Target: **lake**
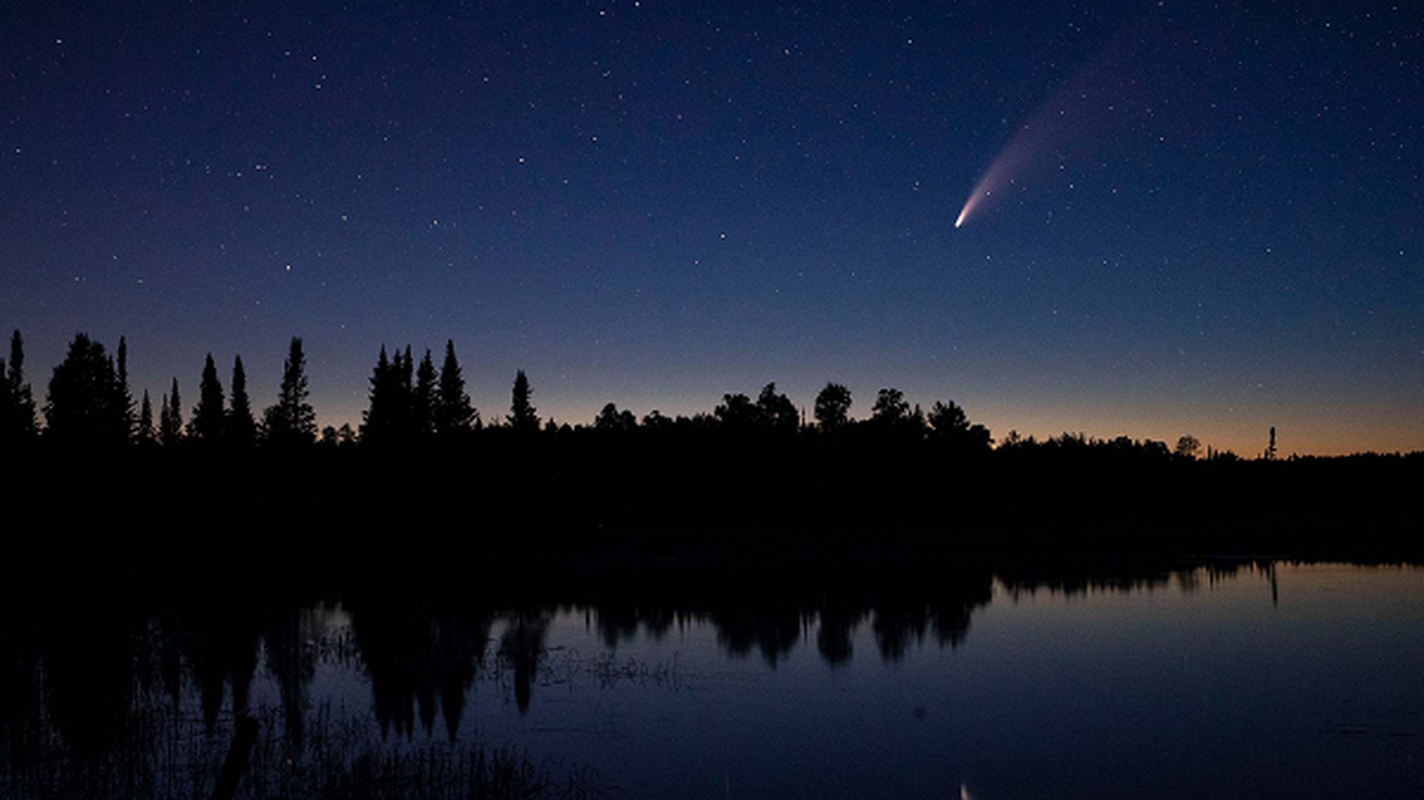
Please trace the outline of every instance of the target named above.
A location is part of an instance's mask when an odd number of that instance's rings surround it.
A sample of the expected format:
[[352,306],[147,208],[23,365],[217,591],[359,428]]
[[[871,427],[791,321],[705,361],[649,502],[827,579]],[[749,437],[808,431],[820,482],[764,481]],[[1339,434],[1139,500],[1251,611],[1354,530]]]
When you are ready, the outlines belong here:
[[519,592],[376,590],[238,604],[201,599],[169,604],[76,598],[6,607],[0,697],[0,794],[6,797],[73,796],[207,797],[233,738],[235,710],[257,719],[260,732],[238,796],[337,796],[357,791],[427,797],[465,796],[475,781],[492,795],[678,797],[1125,797],[1130,796],[1419,797],[1424,791],[1424,575],[1419,567],[1256,561],[1157,564],[1026,564],[783,580],[760,573],[735,582],[723,574],[618,586],[525,587]]

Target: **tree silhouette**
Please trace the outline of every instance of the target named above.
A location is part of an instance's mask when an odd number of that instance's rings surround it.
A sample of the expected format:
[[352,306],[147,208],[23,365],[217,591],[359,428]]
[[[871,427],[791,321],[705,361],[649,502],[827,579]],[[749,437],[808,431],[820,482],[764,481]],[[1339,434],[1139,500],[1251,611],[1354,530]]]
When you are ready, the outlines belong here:
[[199,385],[199,400],[193,411],[193,415],[188,428],[190,436],[198,443],[210,447],[220,443],[224,432],[224,393],[218,378],[214,361],[210,352],[206,358]]
[[472,406],[456,356],[452,340],[448,340],[440,373],[435,403],[435,427],[437,434],[447,439],[465,434],[478,419],[478,413]]
[[277,404],[264,411],[264,420],[268,443],[280,447],[309,445],[315,440],[316,432],[315,411],[308,401],[309,391],[301,338],[292,337],[289,354],[284,363],[284,371]]
[[363,413],[363,421],[360,427],[362,442],[369,445],[386,445],[401,439],[402,413],[405,404],[401,374],[401,355],[397,349],[395,363],[390,362],[385,348],[382,344],[370,382],[368,398],[368,407]]
[[642,427],[655,430],[667,430],[673,428],[674,424],[674,420],[664,415],[658,409],[654,409],[645,415],[642,421]]
[[231,446],[243,448],[252,446],[256,440],[256,425],[246,387],[246,379],[244,367],[241,359],[238,355],[235,359],[232,374],[230,408],[225,420],[226,424],[225,439]]
[[967,432],[970,426],[967,416],[962,408],[952,401],[944,402],[936,401],[928,417],[928,421],[936,437],[947,438]]
[[983,425],[971,424],[962,408],[952,401],[942,402],[936,401],[928,417],[928,422],[932,429],[931,437],[937,441],[949,444],[959,450],[972,451],[987,451],[992,443],[990,432]]
[[724,394],[723,402],[714,408],[714,415],[722,425],[732,430],[741,431],[752,429],[758,425],[760,415],[757,406],[744,394]]
[[159,438],[162,445],[167,448],[176,446],[182,438],[182,427],[181,400],[176,376],[172,381],[171,391],[164,395],[160,414],[159,433]]
[[150,398],[147,389],[143,393],[136,433],[136,442],[139,446],[147,448],[155,444],[155,436],[153,414]]
[[628,410],[619,411],[614,403],[610,402],[606,404],[595,419],[594,425],[595,429],[603,431],[625,432],[637,428],[637,418]]
[[830,432],[843,429],[849,422],[848,413],[852,403],[851,394],[848,388],[843,385],[829,382],[815,398],[814,415],[821,429]]
[[904,398],[900,390],[892,388],[881,388],[879,392],[875,403],[872,409],[872,421],[880,425],[893,426],[901,424],[908,420],[910,416],[910,405]]
[[411,397],[411,430],[417,438],[427,437],[435,432],[437,375],[428,347],[416,371],[415,382]]
[[530,433],[539,431],[539,418],[531,401],[532,390],[523,370],[518,370],[512,390],[511,412],[507,419],[512,428],[516,430]]
[[799,415],[793,403],[783,394],[777,393],[775,382],[767,384],[760,393],[756,404],[758,425],[774,430],[794,433],[799,427]]
[[14,330],[11,339],[8,366],[4,360],[0,360],[0,406],[0,442],[10,445],[33,441],[36,435],[35,405],[30,384],[24,381],[23,367],[24,363],[23,343],[19,330]]
[[131,439],[135,423],[133,399],[128,386],[126,337],[121,336],[118,347],[114,394],[115,411],[118,416],[117,422],[121,426],[124,442],[128,443]]
[[50,441],[66,446],[121,446],[128,440],[115,388],[117,381],[113,360],[106,355],[102,344],[90,340],[87,334],[79,333],[72,342],[64,361],[55,368],[49,386],[45,411],[47,426],[46,436]]
[[161,406],[159,416],[157,432],[157,441],[165,447],[171,446],[175,441],[169,393],[165,392],[161,396]]
[[1195,459],[1201,448],[1201,442],[1195,437],[1189,434],[1179,437],[1174,450],[1175,455],[1182,458]]

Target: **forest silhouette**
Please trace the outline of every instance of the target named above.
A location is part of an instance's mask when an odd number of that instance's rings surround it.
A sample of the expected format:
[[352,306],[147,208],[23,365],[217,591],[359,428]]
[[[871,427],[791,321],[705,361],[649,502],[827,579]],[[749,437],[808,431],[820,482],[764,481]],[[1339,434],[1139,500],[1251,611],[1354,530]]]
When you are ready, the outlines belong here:
[[[434,535],[402,502],[438,502],[426,510],[460,519],[444,528],[471,547],[532,552],[586,547],[678,555],[728,549],[798,553],[893,551],[898,547],[1162,545],[1210,526],[1213,545],[1282,536],[1293,544],[1340,535],[1389,538],[1417,530],[1421,511],[1407,498],[1421,476],[1424,453],[1277,458],[1274,428],[1262,453],[1247,460],[1184,435],[1176,443],[1067,434],[1040,440],[1010,431],[997,440],[952,400],[935,401],[927,412],[894,388],[880,388],[865,418],[854,418],[855,400],[846,386],[830,382],[816,395],[810,419],[773,382],[754,393],[726,393],[712,411],[668,417],[654,409],[641,418],[609,401],[588,425],[540,418],[533,383],[521,369],[514,377],[507,414],[482,413],[472,405],[453,342],[447,342],[438,368],[430,350],[378,349],[361,425],[317,428],[301,338],[292,338],[275,404],[256,412],[240,356],[224,377],[210,353],[201,366],[194,405],[186,406],[177,377],[155,405],[146,391],[136,402],[128,385],[128,347],[122,337],[114,354],[82,332],[75,336],[38,402],[26,375],[23,340],[16,330],[0,370],[0,437],[6,462],[19,470],[15,486],[78,522],[114,525],[115,508],[148,509],[147,518],[186,521],[207,532],[199,539],[165,530],[180,554],[220,546],[240,528],[247,540],[281,539],[357,523],[373,533]],[[481,536],[482,528],[511,525],[531,533],[525,537]],[[399,548],[374,544],[367,558],[400,558]],[[161,495],[150,497],[149,483],[161,475]]]

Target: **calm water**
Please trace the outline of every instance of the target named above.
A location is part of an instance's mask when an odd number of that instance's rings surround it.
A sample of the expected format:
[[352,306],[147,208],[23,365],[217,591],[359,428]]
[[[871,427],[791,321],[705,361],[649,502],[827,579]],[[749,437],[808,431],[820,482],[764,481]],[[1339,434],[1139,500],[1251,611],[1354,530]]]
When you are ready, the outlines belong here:
[[539,774],[620,797],[1126,797],[1130,796],[1417,797],[1424,795],[1424,569],[1254,563],[1133,574],[973,572],[841,603],[839,594],[731,592],[705,599],[445,607],[356,598],[238,612],[201,606],[106,617],[94,609],[26,625],[34,615],[10,608],[0,735],[0,795],[15,797],[80,791],[87,795],[206,796],[231,736],[234,707],[247,709],[263,725],[263,738],[243,788],[246,795],[314,792],[329,765],[391,752],[454,760],[477,749],[498,749],[525,757]]

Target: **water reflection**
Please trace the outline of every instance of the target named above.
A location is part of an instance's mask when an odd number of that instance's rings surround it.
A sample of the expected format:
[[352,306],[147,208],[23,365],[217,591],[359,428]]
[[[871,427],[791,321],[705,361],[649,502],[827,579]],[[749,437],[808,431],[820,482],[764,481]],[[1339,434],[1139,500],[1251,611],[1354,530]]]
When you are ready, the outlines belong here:
[[[173,796],[192,793],[214,777],[233,718],[256,712],[253,685],[269,678],[281,718],[265,720],[276,765],[297,763],[309,751],[332,748],[332,710],[312,707],[312,684],[323,669],[357,673],[369,681],[369,708],[383,741],[429,740],[441,721],[444,741],[457,743],[472,693],[509,687],[519,714],[530,714],[550,665],[550,630],[560,617],[582,616],[603,646],[612,649],[646,638],[661,642],[673,632],[706,625],[724,656],[742,660],[756,654],[769,670],[778,670],[801,647],[811,648],[832,671],[844,670],[864,655],[855,651],[860,631],[873,641],[878,661],[895,665],[919,647],[956,648],[968,640],[973,617],[992,603],[997,591],[1014,602],[1040,594],[1071,597],[1169,590],[1189,596],[1217,583],[1249,577],[1267,582],[1272,603],[1278,600],[1276,565],[1270,561],[1151,564],[966,566],[884,574],[753,574],[735,582],[716,572],[691,572],[648,582],[656,588],[641,594],[625,584],[569,581],[542,598],[526,582],[508,596],[493,582],[476,596],[454,591],[361,590],[327,597],[267,597],[252,603],[196,597],[177,606],[113,597],[101,612],[73,599],[45,605],[8,605],[0,619],[3,671],[0,675],[0,794],[11,797],[51,794],[57,787],[96,795]],[[200,738],[184,732],[200,726]]]

